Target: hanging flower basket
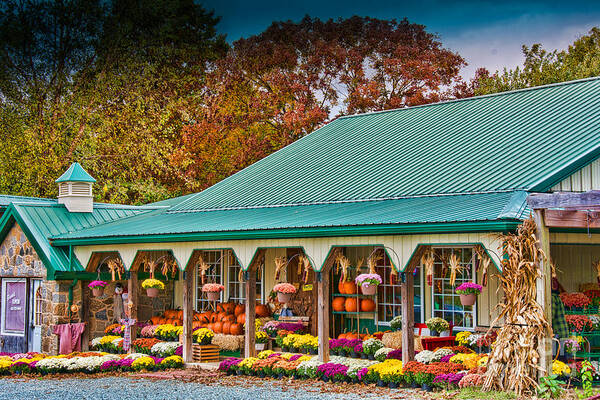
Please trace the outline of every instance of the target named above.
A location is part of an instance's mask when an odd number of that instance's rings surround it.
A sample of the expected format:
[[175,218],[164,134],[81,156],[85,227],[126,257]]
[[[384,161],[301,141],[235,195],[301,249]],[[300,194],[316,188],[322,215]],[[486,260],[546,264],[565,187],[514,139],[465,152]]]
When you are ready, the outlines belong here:
[[220,292],[224,290],[224,286],[220,284],[214,283],[208,283],[204,285],[203,284],[202,290],[207,296],[208,300],[213,301],[218,301],[220,298]]
[[359,274],[355,279],[356,284],[361,287],[361,292],[365,295],[374,295],[377,293],[377,289],[378,285],[382,283],[382,280],[379,274]]
[[108,282],[97,280],[91,282],[88,286],[92,291],[93,295],[96,297],[100,297],[104,295],[104,289]]
[[146,289],[147,295],[149,297],[158,297],[159,291],[160,290],[164,290],[165,287],[163,282],[160,281],[156,279],[147,279],[142,282],[142,288]]
[[277,298],[280,303],[288,303],[291,299],[292,295],[296,293],[296,287],[289,283],[280,283],[276,285],[275,285],[273,289],[277,294]]
[[482,286],[472,282],[466,282],[457,287],[456,292],[460,296],[461,304],[464,306],[471,306],[475,304],[476,299],[477,295],[481,293],[482,289]]

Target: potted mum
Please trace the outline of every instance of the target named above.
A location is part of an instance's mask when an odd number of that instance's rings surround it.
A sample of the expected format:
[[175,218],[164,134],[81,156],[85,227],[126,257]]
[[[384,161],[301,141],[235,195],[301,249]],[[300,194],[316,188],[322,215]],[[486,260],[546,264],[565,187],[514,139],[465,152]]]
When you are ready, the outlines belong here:
[[224,286],[220,284],[214,283],[208,283],[202,286],[202,290],[207,296],[208,300],[213,301],[218,301],[220,297],[220,292],[224,290]]
[[482,291],[482,286],[478,284],[471,282],[465,282],[455,289],[456,293],[460,295],[461,304],[464,306],[471,306],[475,304],[476,298]]
[[368,273],[370,274],[362,274],[358,275],[355,279],[355,283],[360,286],[361,290],[364,295],[376,295],[378,285],[382,283],[382,278],[378,274],[374,274]]
[[92,291],[92,292],[95,297],[99,297],[103,295],[104,293],[104,288],[106,287],[107,283],[107,282],[99,280],[94,280],[88,284],[88,286]]
[[146,289],[147,295],[149,297],[158,297],[159,290],[164,290],[165,286],[164,287],[164,283],[159,280],[150,278],[151,279],[147,279],[142,282],[142,288]]
[[275,285],[273,289],[277,294],[277,298],[280,303],[288,303],[290,300],[292,295],[296,293],[296,287],[289,283],[280,283]]
[[401,316],[397,316],[393,318],[390,323],[390,327],[392,331],[400,331],[402,328],[402,318]]
[[441,318],[437,317],[433,317],[426,321],[426,325],[430,332],[431,336],[440,336],[440,333],[445,331],[449,329],[449,323],[445,320]]
[[259,331],[255,333],[255,349],[258,351],[264,351],[269,340],[269,337],[266,332],[260,331]]

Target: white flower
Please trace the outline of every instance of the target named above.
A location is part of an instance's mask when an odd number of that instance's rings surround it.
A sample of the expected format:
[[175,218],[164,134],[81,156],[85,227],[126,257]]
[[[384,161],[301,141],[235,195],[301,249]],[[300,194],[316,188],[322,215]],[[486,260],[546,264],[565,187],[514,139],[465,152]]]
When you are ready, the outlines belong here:
[[432,358],[432,362],[439,362],[443,357],[454,354],[454,353],[451,349],[443,348],[438,348],[434,353]]
[[375,359],[381,362],[382,362],[386,359],[388,354],[394,350],[394,349],[386,347],[383,347],[376,351],[374,355]]
[[431,363],[433,359],[434,353],[428,350],[424,350],[420,352],[415,356],[415,360],[422,363],[427,364]]
[[131,353],[124,358],[129,359],[134,359],[134,360],[141,357],[147,356],[147,354],[139,353]]
[[152,355],[163,357],[173,355],[178,347],[180,346],[179,342],[159,342],[152,346],[151,351]]
[[103,338],[101,337],[96,337],[98,338],[94,338],[91,343],[92,347],[92,348],[96,348],[100,343],[100,340]]

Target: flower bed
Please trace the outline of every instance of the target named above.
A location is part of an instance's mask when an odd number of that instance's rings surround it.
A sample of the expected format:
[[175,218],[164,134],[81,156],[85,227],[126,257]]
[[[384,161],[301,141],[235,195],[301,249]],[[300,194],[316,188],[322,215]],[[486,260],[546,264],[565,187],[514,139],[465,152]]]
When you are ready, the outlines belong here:
[[94,373],[112,371],[123,371],[158,370],[183,367],[183,359],[179,356],[173,356],[165,358],[159,358],[137,353],[126,355],[118,355],[102,352],[77,352],[66,355],[52,356],[38,353],[12,354],[3,353],[0,357],[0,374],[6,375],[17,374],[56,374],[81,372],[86,373]]

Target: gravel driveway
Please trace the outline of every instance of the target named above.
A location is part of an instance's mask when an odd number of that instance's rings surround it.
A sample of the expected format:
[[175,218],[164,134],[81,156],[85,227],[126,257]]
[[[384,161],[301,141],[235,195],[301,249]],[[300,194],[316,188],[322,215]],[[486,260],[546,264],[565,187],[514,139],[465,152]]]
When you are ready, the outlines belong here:
[[401,390],[391,392],[374,394],[374,388],[370,388],[351,386],[337,388],[336,392],[323,392],[321,387],[326,387],[319,383],[308,385],[285,385],[280,382],[266,381],[254,382],[249,380],[236,382],[229,382],[225,385],[221,385],[217,382],[211,385],[199,382],[184,382],[177,380],[160,380],[126,377],[103,377],[94,379],[78,379],[74,378],[62,379],[0,379],[0,399],[24,399],[28,400],[41,399],[55,399],[59,400],[84,399],[112,400],[123,399],[182,400],[186,399],[219,400],[277,400],[285,399],[312,400],[316,399],[331,400],[358,400],[390,398],[415,399],[421,398],[417,393]]

